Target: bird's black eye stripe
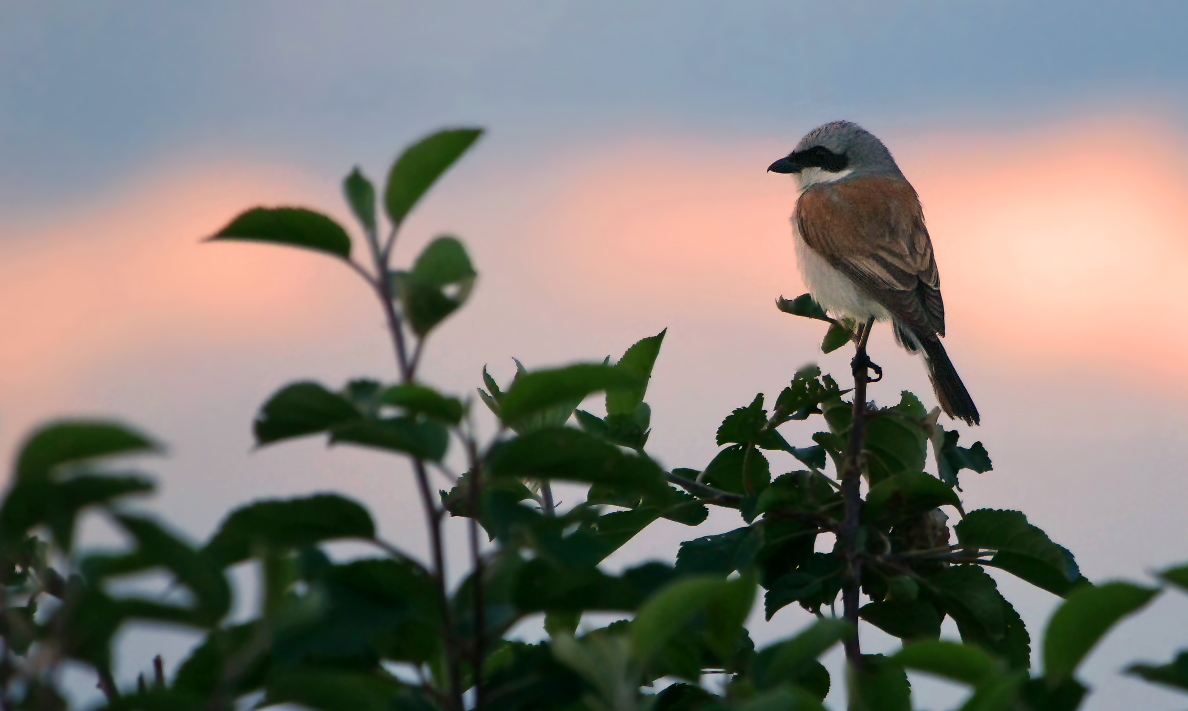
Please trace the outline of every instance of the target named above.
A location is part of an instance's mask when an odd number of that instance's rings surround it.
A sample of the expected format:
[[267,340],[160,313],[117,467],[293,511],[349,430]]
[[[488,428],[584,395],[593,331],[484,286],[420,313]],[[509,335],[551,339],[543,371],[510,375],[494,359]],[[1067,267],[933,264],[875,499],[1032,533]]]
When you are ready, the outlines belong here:
[[805,167],[818,167],[830,172],[840,172],[846,169],[849,163],[848,157],[844,153],[837,154],[822,146],[815,146],[806,150],[792,153],[791,158],[799,165]]

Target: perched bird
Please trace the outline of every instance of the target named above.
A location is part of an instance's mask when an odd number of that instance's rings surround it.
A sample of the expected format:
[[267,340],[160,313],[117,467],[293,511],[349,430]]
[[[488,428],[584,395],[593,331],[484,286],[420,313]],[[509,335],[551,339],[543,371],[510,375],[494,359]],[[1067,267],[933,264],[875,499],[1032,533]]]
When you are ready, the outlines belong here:
[[878,138],[852,122],[834,121],[810,131],[788,156],[773,162],[768,171],[795,175],[800,191],[792,221],[799,269],[812,297],[828,313],[857,320],[867,334],[873,321],[891,320],[897,342],[909,352],[922,352],[939,404],[948,415],[972,425],[981,422],[977,408],[939,340],[945,333],[943,305],[938,271],[917,193],[897,166],[890,152]]

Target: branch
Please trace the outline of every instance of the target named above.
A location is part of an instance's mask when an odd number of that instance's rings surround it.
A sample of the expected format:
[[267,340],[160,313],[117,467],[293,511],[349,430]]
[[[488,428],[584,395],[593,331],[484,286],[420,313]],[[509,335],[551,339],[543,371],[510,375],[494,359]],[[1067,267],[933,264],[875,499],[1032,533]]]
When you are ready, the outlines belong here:
[[843,642],[848,663],[860,668],[863,662],[858,632],[859,606],[863,559],[858,550],[858,533],[862,506],[861,487],[861,464],[866,425],[866,389],[870,362],[865,349],[874,323],[872,318],[860,330],[856,343],[856,353],[852,363],[854,381],[852,418],[849,441],[839,476],[844,506],[844,519],[837,536],[845,561],[842,595],[843,599],[843,616],[853,625],[854,633]]

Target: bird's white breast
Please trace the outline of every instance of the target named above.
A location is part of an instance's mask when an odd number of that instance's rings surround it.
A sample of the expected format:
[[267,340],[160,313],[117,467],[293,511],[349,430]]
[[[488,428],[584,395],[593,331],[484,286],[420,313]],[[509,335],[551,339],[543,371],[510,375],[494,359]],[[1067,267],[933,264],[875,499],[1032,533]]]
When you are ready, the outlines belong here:
[[792,223],[798,267],[804,282],[813,298],[833,317],[850,317],[863,322],[870,319],[885,320],[890,318],[890,313],[880,304],[860,291],[849,278],[832,266],[827,260],[806,244],[801,236],[794,216]]

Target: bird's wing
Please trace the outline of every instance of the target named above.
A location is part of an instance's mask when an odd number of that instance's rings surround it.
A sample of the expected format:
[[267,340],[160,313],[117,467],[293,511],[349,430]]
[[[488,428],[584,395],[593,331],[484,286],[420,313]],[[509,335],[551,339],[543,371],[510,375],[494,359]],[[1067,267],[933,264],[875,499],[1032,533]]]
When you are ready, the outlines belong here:
[[902,178],[863,176],[812,186],[802,194],[797,204],[797,227],[804,242],[852,280],[914,332],[944,335],[944,311],[940,290],[939,275],[919,200],[913,188]]

